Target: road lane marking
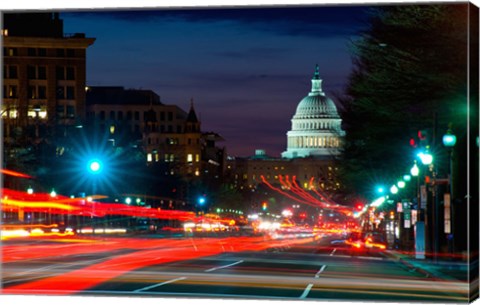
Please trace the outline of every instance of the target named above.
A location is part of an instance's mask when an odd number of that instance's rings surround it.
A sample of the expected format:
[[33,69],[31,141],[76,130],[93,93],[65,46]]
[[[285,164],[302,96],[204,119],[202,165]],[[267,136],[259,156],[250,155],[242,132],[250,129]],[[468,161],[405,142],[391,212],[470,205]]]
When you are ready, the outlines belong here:
[[330,254],[330,256],[333,256],[337,249],[335,247],[334,249]]
[[361,256],[357,257],[358,259],[371,260],[384,260],[384,258],[378,257],[362,257]]
[[315,275],[315,278],[318,278],[323,271],[325,270],[326,266],[327,265],[323,265],[320,269]]
[[174,279],[164,282],[149,286],[132,291],[134,292],[140,292],[154,288],[168,284],[174,282],[186,279],[186,277],[181,277]]
[[306,298],[306,297],[310,291],[313,286],[313,284],[309,284],[304,291],[300,297],[300,299],[302,299]]
[[213,268],[206,270],[205,271],[205,272],[209,272],[214,271],[220,269],[226,268],[231,266],[239,264],[245,261],[241,260],[239,261],[238,261],[234,263],[218,267]]

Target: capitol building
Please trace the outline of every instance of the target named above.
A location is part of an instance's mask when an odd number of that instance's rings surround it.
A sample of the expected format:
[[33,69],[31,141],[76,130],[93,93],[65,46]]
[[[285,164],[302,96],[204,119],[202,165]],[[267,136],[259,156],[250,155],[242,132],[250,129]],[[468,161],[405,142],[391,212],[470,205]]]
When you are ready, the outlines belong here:
[[323,157],[327,158],[334,157],[339,155],[343,137],[345,133],[341,128],[341,120],[334,102],[329,98],[325,94],[322,90],[322,81],[319,76],[319,68],[317,64],[314,75],[311,81],[312,87],[308,95],[301,100],[292,119],[292,128],[287,134],[287,150],[281,154],[283,158]]
[[282,177],[295,177],[299,185],[305,189],[309,189],[312,181],[321,189],[325,191],[336,192],[341,186],[337,178],[337,169],[335,163],[341,153],[345,133],[341,128],[341,120],[336,107],[332,99],[328,98],[322,88],[322,81],[319,75],[319,68],[317,64],[311,83],[311,91],[297,105],[296,111],[291,120],[291,129],[287,133],[287,149],[278,157],[270,157],[263,149],[256,149],[255,155],[245,158],[232,158],[227,161],[226,176],[230,178],[234,187],[242,189],[253,189],[264,182],[263,178],[272,185],[280,186]]

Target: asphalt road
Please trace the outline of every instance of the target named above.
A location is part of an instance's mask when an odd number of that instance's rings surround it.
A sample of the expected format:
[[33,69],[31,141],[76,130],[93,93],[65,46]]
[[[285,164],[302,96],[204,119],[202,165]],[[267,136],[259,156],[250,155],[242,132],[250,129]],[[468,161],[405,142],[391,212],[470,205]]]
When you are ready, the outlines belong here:
[[25,242],[5,242],[2,248],[2,281],[4,294],[29,294],[175,297],[256,299],[263,300],[358,300],[403,302],[407,301],[468,302],[468,283],[428,277],[423,273],[408,268],[383,253],[364,253],[352,256],[351,252],[341,241],[340,236],[324,236],[319,238],[289,238],[272,240],[262,237],[234,237],[161,239],[149,238],[88,238],[65,240],[41,240]]

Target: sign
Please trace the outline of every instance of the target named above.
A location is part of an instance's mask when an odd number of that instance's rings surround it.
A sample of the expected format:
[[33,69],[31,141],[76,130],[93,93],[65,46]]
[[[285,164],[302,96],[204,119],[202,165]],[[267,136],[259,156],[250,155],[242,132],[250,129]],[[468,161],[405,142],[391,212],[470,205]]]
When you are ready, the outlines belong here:
[[398,202],[397,205],[397,212],[399,213],[403,212],[403,204],[400,202]]
[[416,224],[414,231],[415,243],[415,258],[418,259],[425,259],[425,225],[423,221],[418,221]]
[[449,234],[451,233],[451,209],[450,211],[451,203],[451,198],[449,193],[445,193],[444,196],[444,233]]
[[405,218],[404,221],[404,228],[409,228],[411,227],[411,223],[410,219]]
[[420,188],[420,208],[425,209],[426,209],[427,197],[427,190],[425,185],[421,185]]
[[417,221],[418,213],[417,215],[418,211],[416,210],[411,210],[411,217],[412,225],[416,225],[415,224]]

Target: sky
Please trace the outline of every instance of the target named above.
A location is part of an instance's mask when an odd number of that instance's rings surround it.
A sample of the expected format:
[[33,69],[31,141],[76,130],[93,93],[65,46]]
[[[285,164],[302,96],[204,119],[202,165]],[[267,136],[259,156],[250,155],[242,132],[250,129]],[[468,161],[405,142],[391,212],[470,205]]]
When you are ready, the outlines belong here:
[[126,88],[152,90],[158,94],[164,104],[175,104],[188,112],[192,98],[203,132],[216,132],[226,140],[217,144],[226,147],[228,155],[243,157],[253,155],[256,149],[264,149],[271,157],[280,157],[281,152],[286,150],[287,140],[286,133],[291,129],[291,119],[299,102],[310,91],[315,65],[319,65],[324,92],[336,102],[336,96],[343,94],[352,63],[350,44],[366,25],[366,6],[356,5],[316,5],[305,6],[262,6],[235,9],[222,7],[200,7],[177,10],[173,8],[138,9],[91,9],[71,11],[60,11],[65,33],[85,33],[87,37],[97,38],[95,43],[87,49],[87,86],[122,86]]

